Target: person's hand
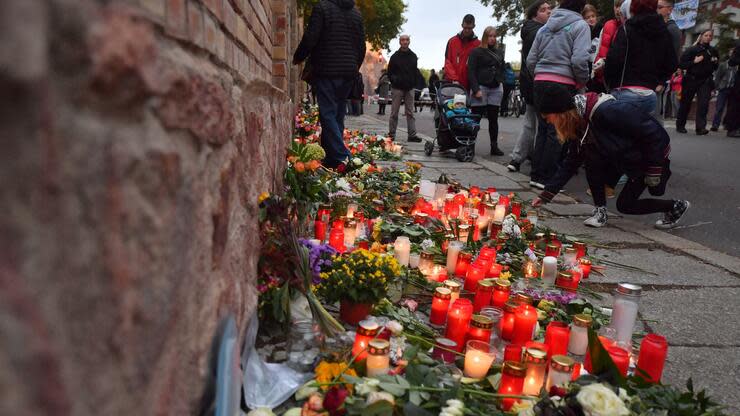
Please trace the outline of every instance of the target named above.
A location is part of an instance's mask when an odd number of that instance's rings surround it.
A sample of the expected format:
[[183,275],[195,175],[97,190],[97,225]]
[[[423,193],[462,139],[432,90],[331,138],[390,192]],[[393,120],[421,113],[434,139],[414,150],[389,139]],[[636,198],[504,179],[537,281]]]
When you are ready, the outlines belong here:
[[476,98],[482,98],[482,90],[481,92],[480,90],[476,92],[475,95]]
[[544,202],[540,197],[537,197],[532,201],[531,206],[536,208],[541,206],[545,203]]
[[652,175],[649,175],[645,176],[644,181],[645,185],[651,188],[659,185],[661,177],[659,176]]
[[655,90],[658,94],[659,93],[663,92],[664,88],[664,86],[662,85],[658,85]]
[[703,55],[699,55],[695,57],[693,61],[696,65],[704,60],[704,56]]

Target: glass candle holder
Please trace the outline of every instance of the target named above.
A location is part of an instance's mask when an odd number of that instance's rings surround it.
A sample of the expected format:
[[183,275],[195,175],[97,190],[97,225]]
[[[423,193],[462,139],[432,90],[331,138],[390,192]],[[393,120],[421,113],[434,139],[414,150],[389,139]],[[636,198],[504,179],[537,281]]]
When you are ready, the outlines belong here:
[[570,357],[563,355],[552,355],[550,363],[550,367],[547,379],[546,388],[548,392],[554,386],[563,386],[568,384],[571,380],[571,375],[575,361]]
[[481,249],[478,256],[478,259],[486,259],[491,261],[491,265],[495,261],[497,253],[495,248],[489,246],[485,246],[481,248]]
[[507,341],[511,341],[514,327],[515,319],[515,313],[519,305],[513,301],[509,301],[504,304],[503,311],[504,311],[501,323],[501,336],[503,340]]
[[451,305],[448,312],[446,329],[445,332],[445,337],[451,339],[457,343],[458,352],[462,352],[469,325],[472,315],[473,306],[471,300],[459,298]]
[[586,255],[586,244],[582,242],[576,241],[577,242],[573,242],[573,246],[576,250],[577,255],[577,259],[580,259]]
[[592,318],[590,315],[582,314],[578,314],[573,317],[570,333],[568,348],[568,353],[578,356],[584,356],[588,349],[588,328],[590,328],[592,324]]
[[511,281],[504,279],[495,279],[494,283],[492,295],[492,306],[499,308],[503,308],[505,303],[508,301],[511,293]]
[[519,305],[515,313],[514,325],[512,335],[512,343],[523,344],[532,339],[532,338],[537,320],[537,311],[533,306],[524,304],[525,305]]
[[524,346],[520,344],[507,344],[504,349],[504,354],[503,361],[509,361],[522,362],[522,355],[524,348]]
[[521,207],[521,202],[517,201],[514,201],[510,203],[511,209],[511,213],[518,219],[520,219],[521,215],[521,211],[522,205]]
[[462,286],[459,282],[453,279],[448,279],[444,281],[444,287],[448,288],[451,292],[451,297],[450,304],[454,303],[459,297]]
[[551,321],[548,325],[545,332],[545,343],[548,347],[549,358],[555,355],[567,355],[570,335],[570,330],[565,322]]
[[539,272],[538,268],[537,263],[530,260],[528,260],[523,264],[522,269],[522,271],[525,278],[538,278],[540,273]]
[[459,254],[464,246],[464,243],[457,241],[450,241],[447,248],[447,269],[449,274],[454,275],[455,270],[457,263]]
[[572,276],[570,272],[565,271],[559,273],[555,281],[555,286],[560,289],[571,292],[577,292],[578,283]]
[[418,267],[422,274],[426,275],[430,274],[432,269],[434,265],[434,257],[433,253],[425,251],[421,251],[420,255]]
[[500,275],[503,269],[503,265],[493,262],[495,263],[492,263],[486,277],[491,278],[496,278],[500,277]]
[[471,232],[471,228],[469,224],[462,224],[458,226],[458,240],[464,243],[468,241],[469,233]]
[[538,222],[538,214],[537,210],[530,210],[526,212],[526,217],[534,227],[536,227]]
[[657,334],[652,333],[643,338],[641,344],[637,364],[637,368],[644,371],[647,375],[646,380],[652,383],[656,383],[660,382],[667,354],[668,345],[666,338]]
[[454,363],[456,359],[457,354],[454,352],[457,351],[458,347],[456,342],[447,338],[435,338],[435,345],[432,354],[433,358],[441,360],[446,363]]
[[409,253],[409,260],[408,267],[412,269],[417,268],[419,268],[420,260],[420,255],[419,253],[415,253],[411,252],[413,253]]
[[389,355],[390,349],[390,343],[386,340],[375,339],[369,342],[368,353],[366,361],[366,373],[368,377],[374,377],[388,373],[390,366],[390,359]]
[[444,326],[446,321],[447,315],[451,300],[451,290],[444,287],[437,287],[432,300],[430,316],[430,324],[438,326]]
[[523,390],[523,394],[528,395],[538,396],[545,382],[545,376],[547,368],[547,352],[541,349],[532,347],[533,348],[526,348],[524,355],[524,362],[527,367]]
[[560,246],[559,246],[555,244],[547,244],[545,252],[545,256],[558,257],[559,257],[560,253]]
[[473,307],[474,313],[478,313],[480,311],[485,307],[489,306],[491,303],[492,294],[493,290],[493,281],[489,279],[483,279],[478,282],[473,302]]
[[477,379],[485,378],[496,356],[496,350],[486,342],[478,340],[471,340],[466,343],[466,348],[464,364],[464,376]]
[[329,245],[341,253],[345,251],[344,240],[344,232],[343,227],[333,227],[330,232],[329,241]]
[[591,271],[592,266],[592,262],[588,259],[582,257],[579,261],[583,279],[588,279]]
[[471,319],[467,335],[467,340],[476,340],[488,343],[490,343],[492,333],[493,323],[491,319],[482,315],[473,315]]
[[427,277],[428,281],[443,282],[447,280],[447,271],[445,267],[440,265],[433,265]]
[[478,282],[485,278],[486,273],[486,269],[479,264],[473,263],[468,266],[465,276],[464,290],[470,292],[476,292],[478,286]]
[[400,236],[395,239],[394,245],[394,255],[397,260],[401,266],[409,266],[410,245],[410,241],[408,237],[404,236]]
[[638,313],[642,287],[628,283],[620,283],[614,293],[614,301],[610,326],[617,330],[616,341],[624,343],[630,342]]
[[534,303],[534,298],[531,296],[523,292],[517,292],[517,293],[513,295],[512,299],[517,303],[521,305],[533,305]]
[[626,377],[630,362],[630,353],[625,349],[616,345],[613,345],[606,347],[607,352],[618,369],[622,375]]
[[[612,346],[616,346],[616,342],[612,339],[608,338],[599,334],[598,339],[601,343],[605,349],[607,349]],[[587,351],[584,359],[583,366],[586,371],[590,373],[593,373],[592,363],[590,357],[590,351]]]
[[373,320],[363,320],[358,325],[352,351],[352,355],[357,357],[358,361],[364,360],[367,356],[367,349],[370,341],[378,335],[379,326],[377,322]]
[[327,220],[326,222],[317,220],[314,223],[314,238],[319,241],[323,243],[326,239],[326,235],[329,224]]
[[567,247],[564,251],[563,262],[564,260],[564,265],[569,268],[571,268],[577,264],[577,252],[575,248],[571,247]]
[[[523,363],[512,361],[505,361],[503,365],[501,378],[498,390],[498,394],[515,395],[521,395],[523,389],[526,372],[526,367]],[[501,409],[508,412],[511,408],[518,400],[514,398],[503,398],[501,405]]]
[[491,337],[490,342],[493,343],[497,340],[501,338],[501,328],[500,323],[503,316],[503,310],[499,308],[491,307],[485,307],[478,313],[481,315],[491,319],[493,325]]
[[491,221],[489,228],[489,235],[492,239],[496,237],[501,232],[502,228],[502,220],[495,220],[495,219]]
[[472,253],[468,251],[461,251],[457,257],[457,262],[454,271],[454,275],[462,277],[466,276],[467,271],[469,266],[472,259]]

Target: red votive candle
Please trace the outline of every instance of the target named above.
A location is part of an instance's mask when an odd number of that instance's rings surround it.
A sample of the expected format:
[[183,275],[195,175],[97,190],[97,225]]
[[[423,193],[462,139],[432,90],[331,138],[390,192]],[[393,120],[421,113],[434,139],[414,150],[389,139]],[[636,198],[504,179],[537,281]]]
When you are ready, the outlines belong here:
[[507,344],[504,350],[504,361],[508,361],[521,362],[522,358],[522,353],[524,346],[520,344]]
[[319,240],[320,242],[324,242],[326,238],[326,233],[328,226],[328,222],[320,221],[316,220],[314,225],[315,239]]
[[630,361],[630,356],[628,351],[623,348],[614,345],[606,348],[610,356],[618,369],[622,375],[626,377]]
[[466,276],[472,257],[472,253],[465,251],[461,251],[458,255],[457,261],[455,269],[455,276]]
[[576,361],[573,367],[571,378],[571,381],[576,381],[580,376],[581,368],[582,364]]
[[545,332],[545,343],[548,347],[548,357],[555,355],[567,355],[567,349],[570,335],[570,331],[566,323],[555,321],[551,321],[548,325]]
[[474,263],[468,266],[463,289],[470,292],[474,292],[477,290],[478,282],[485,278],[486,269],[477,264]]
[[477,186],[472,186],[469,190],[469,194],[471,197],[475,197],[479,195],[480,193],[480,188]]
[[494,260],[486,258],[481,258],[480,256],[472,263],[479,266],[484,269],[484,274],[486,274],[487,275]]
[[493,262],[495,263],[492,263],[490,268],[487,274],[487,277],[492,278],[499,278],[503,268],[503,265]]
[[[526,371],[526,365],[522,363],[513,361],[505,361],[502,370],[502,374],[498,391],[499,394],[514,395],[521,395],[523,389]],[[510,410],[515,403],[518,402],[518,399],[510,398],[503,398],[501,405],[501,409],[505,411]]]
[[502,229],[502,222],[503,221],[500,220],[496,221],[491,221],[490,225],[490,229],[489,236],[492,239],[497,237],[498,236]]
[[[647,373],[647,381],[654,383],[660,382],[667,354],[668,345],[665,337],[657,334],[651,333],[642,340],[637,363],[637,367]],[[643,378],[645,375],[638,372]]]
[[[584,358],[584,363],[583,368],[589,373],[593,373],[593,370],[590,357],[590,348],[586,354]],[[608,338],[602,336],[598,336],[598,338],[604,348],[608,350],[608,348],[615,345],[614,341]]]
[[588,259],[584,258],[579,259],[580,264],[580,268],[582,272],[582,275],[583,279],[588,279],[589,276],[591,271],[592,266],[592,262]]
[[510,200],[509,196],[501,195],[498,202],[498,205],[503,205],[508,207],[510,204]]
[[444,326],[446,321],[451,299],[451,290],[443,287],[437,287],[435,291],[432,301],[430,316],[430,324],[438,326]]
[[470,324],[467,335],[466,342],[470,340],[478,340],[487,344],[490,343],[493,325],[492,319],[481,315],[473,315]]
[[481,248],[481,249],[478,256],[478,260],[483,259],[490,260],[493,264],[495,261],[497,253],[495,248],[487,246],[485,246]]
[[340,252],[345,252],[344,239],[344,234],[343,225],[339,227],[333,227],[330,232],[329,241],[329,245],[335,249]]
[[355,339],[352,350],[352,355],[357,356],[357,360],[364,360],[367,356],[367,351],[368,343],[378,334],[379,326],[375,321],[369,320],[363,320],[358,325]]
[[511,213],[518,219],[520,218],[521,214],[521,202],[515,201],[511,203]]
[[535,326],[537,322],[537,311],[533,306],[527,305],[520,305],[516,311],[512,336],[512,343],[523,344],[532,339]]
[[560,253],[560,247],[557,245],[551,243],[546,246],[545,252],[545,256],[559,257]]
[[488,279],[483,279],[478,282],[476,292],[474,298],[473,305],[473,309],[474,313],[478,313],[481,309],[490,305],[492,296],[494,282]]
[[555,286],[561,289],[572,292],[576,292],[578,287],[578,281],[574,279],[571,273],[567,272],[560,272],[558,276],[555,281]]
[[576,258],[579,259],[585,256],[586,254],[586,244],[582,242],[575,242],[574,241],[573,246],[576,250]]
[[504,304],[503,308],[504,312],[503,316],[501,320],[501,338],[507,341],[511,341],[512,339],[513,332],[515,320],[515,313],[519,304],[512,301],[509,301]]
[[432,358],[439,359],[446,363],[454,363],[456,358],[456,354],[452,351],[457,351],[457,345],[454,341],[447,338],[435,338],[435,344],[434,348],[432,352]]
[[529,341],[524,344],[525,349],[536,349],[541,351],[545,351],[546,355],[549,353],[549,346],[546,344],[542,342],[533,341]]
[[473,310],[472,302],[468,299],[458,298],[450,307],[447,318],[447,324],[445,333],[445,337],[450,339],[456,342],[458,352],[462,352],[464,346],[469,324]]
[[505,303],[508,301],[511,293],[511,284],[508,280],[504,279],[495,279],[494,283],[492,295],[492,306],[499,308],[503,308]]

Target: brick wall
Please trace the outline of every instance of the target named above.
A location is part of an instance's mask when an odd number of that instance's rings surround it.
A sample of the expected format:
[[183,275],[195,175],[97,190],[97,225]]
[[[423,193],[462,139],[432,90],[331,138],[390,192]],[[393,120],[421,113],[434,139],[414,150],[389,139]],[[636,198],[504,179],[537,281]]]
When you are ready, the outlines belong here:
[[256,306],[257,196],[278,188],[296,100],[303,93],[294,68],[288,67],[289,54],[300,34],[294,2],[279,0],[5,0],[0,3],[0,206],[0,382],[0,415],[197,415],[207,403],[211,347],[220,319],[234,314],[241,335]]

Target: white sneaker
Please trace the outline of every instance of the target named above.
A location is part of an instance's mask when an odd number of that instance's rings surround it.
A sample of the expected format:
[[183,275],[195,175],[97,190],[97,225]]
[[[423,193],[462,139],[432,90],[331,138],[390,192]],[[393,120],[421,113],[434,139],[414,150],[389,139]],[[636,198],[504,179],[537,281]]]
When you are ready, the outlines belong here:
[[597,228],[603,227],[607,222],[607,211],[606,207],[595,207],[592,213],[592,216],[584,221],[584,225]]
[[541,183],[533,181],[530,181],[529,184],[531,186],[538,189],[543,190],[545,189],[545,185]]

